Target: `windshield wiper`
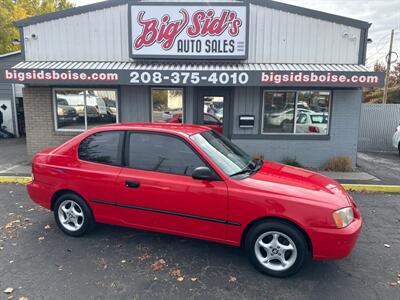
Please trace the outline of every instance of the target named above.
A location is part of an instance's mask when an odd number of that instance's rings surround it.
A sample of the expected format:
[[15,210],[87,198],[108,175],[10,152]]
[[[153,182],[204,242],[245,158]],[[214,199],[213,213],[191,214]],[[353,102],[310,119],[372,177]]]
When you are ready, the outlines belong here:
[[262,161],[252,160],[246,166],[246,167],[239,171],[230,175],[230,177],[232,177],[243,174],[250,173],[254,173],[258,171],[262,166]]

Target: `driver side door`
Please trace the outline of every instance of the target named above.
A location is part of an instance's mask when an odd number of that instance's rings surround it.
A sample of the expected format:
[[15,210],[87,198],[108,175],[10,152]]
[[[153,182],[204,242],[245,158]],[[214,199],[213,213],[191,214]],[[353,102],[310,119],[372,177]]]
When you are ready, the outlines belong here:
[[227,186],[223,180],[211,181],[193,179],[191,175],[195,168],[201,166],[208,166],[206,162],[191,146],[189,141],[177,136],[163,133],[143,132],[128,132],[125,157],[126,165],[122,170],[117,181],[118,198],[120,214],[124,221],[132,226],[155,230],[163,232],[222,241],[226,239],[226,226],[228,203]]

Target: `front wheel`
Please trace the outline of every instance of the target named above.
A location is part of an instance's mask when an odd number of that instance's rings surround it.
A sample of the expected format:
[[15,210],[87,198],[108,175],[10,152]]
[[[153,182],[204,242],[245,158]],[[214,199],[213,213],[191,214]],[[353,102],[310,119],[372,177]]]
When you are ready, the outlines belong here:
[[56,222],[58,226],[62,231],[68,235],[77,237],[83,235],[88,232],[93,228],[95,223],[91,210],[85,201],[80,197],[72,193],[64,194],[57,199],[54,206],[54,214]]
[[286,222],[273,220],[275,221],[267,221],[257,224],[250,229],[245,240],[245,249],[248,256],[253,265],[262,272],[275,277],[286,277],[297,273],[309,259],[312,256],[303,233],[294,226]]

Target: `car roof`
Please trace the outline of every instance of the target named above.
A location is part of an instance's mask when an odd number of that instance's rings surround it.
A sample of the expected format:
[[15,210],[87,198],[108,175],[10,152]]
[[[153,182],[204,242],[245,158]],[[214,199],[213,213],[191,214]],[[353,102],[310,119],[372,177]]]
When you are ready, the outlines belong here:
[[110,130],[137,130],[158,132],[176,134],[180,134],[189,136],[195,134],[212,130],[208,127],[199,125],[186,124],[166,123],[118,123],[116,124],[112,124],[100,126],[95,128],[95,131]]

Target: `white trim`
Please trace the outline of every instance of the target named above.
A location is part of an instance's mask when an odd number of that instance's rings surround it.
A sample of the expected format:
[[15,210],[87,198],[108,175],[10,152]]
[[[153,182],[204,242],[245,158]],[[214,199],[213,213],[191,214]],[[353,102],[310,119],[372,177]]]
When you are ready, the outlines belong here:
[[[70,88],[53,88],[52,91],[53,114],[54,128],[55,132],[75,132],[79,133],[84,132],[88,130],[88,123],[86,109],[87,105],[86,104],[87,91],[90,90],[112,91],[115,92],[116,98],[116,122],[114,123],[119,123],[119,96],[118,89],[108,88],[89,88],[85,87],[79,88]],[[83,93],[84,103],[84,122],[83,129],[76,129],[58,128],[57,108],[56,97],[56,91],[81,91],[85,93]],[[113,122],[109,124],[114,124]],[[100,126],[104,124],[99,124]]]
[[[262,135],[268,135],[272,136],[276,135],[291,136],[329,136],[330,134],[331,107],[332,105],[332,94],[333,94],[331,89],[320,89],[312,90],[304,88],[306,89],[278,90],[270,90],[264,89],[262,95],[262,105],[261,126],[260,130]],[[300,133],[296,133],[296,124],[297,112],[298,96],[300,92],[329,92],[329,105],[327,113],[328,113],[327,134],[316,134]],[[293,132],[289,133],[281,132],[264,132],[264,121],[265,99],[265,93],[276,93],[281,92],[286,93],[290,92],[295,93],[294,113],[293,126]]]

